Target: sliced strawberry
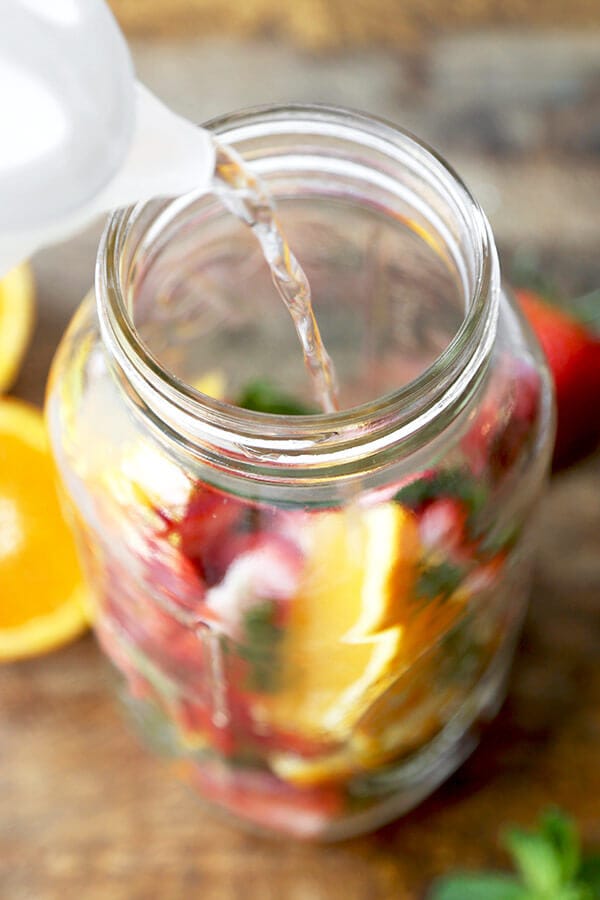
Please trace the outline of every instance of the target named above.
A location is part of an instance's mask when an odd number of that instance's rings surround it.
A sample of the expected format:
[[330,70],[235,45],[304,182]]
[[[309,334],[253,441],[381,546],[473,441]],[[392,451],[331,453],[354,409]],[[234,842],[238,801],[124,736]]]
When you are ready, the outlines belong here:
[[144,581],[157,599],[161,598],[166,605],[179,606],[194,612],[201,618],[206,611],[204,607],[205,586],[197,570],[181,550],[162,537],[147,539],[142,559]]
[[233,755],[237,747],[236,733],[230,716],[219,716],[215,714],[214,706],[195,700],[184,698],[177,704],[176,718],[183,733],[192,739],[197,736],[201,738],[214,751],[224,756],[229,756]]
[[138,653],[162,674],[182,684],[194,684],[204,667],[204,655],[202,643],[196,632],[197,626],[189,625],[179,619],[175,604],[172,612],[168,607],[169,601],[161,591],[161,586],[131,578],[117,566],[107,566],[103,597],[100,603],[99,621],[109,627],[108,637],[113,633],[117,639],[133,650],[129,655],[134,665]]
[[175,527],[183,554],[193,562],[206,584],[210,586],[219,582],[224,574],[225,568],[218,558],[216,552],[240,526],[248,507],[234,498],[203,485],[199,485],[194,492],[183,518]]
[[491,435],[489,450],[490,457],[489,463],[492,474],[498,478],[505,472],[509,471],[517,461],[520,455],[531,443],[536,433],[534,425],[538,413],[540,394],[540,376],[534,368],[526,363],[516,361],[507,385],[507,395],[503,405],[503,415],[498,427]]
[[441,497],[428,504],[421,513],[418,522],[420,538],[425,552],[438,551],[449,554],[459,550],[464,544],[468,514],[464,503],[454,498],[448,497]]
[[540,391],[540,377],[532,366],[522,361],[507,359],[500,363],[498,370],[490,384],[485,398],[461,444],[463,450],[474,473],[481,476],[488,472],[496,481],[510,470],[535,434],[534,424],[538,411]]
[[181,521],[172,527],[184,556],[189,558],[208,587],[212,587],[222,580],[229,566],[236,557],[252,549],[265,533],[277,532],[286,522],[286,514],[275,509],[232,497],[205,485],[198,485]]
[[468,593],[476,594],[482,591],[487,590],[497,585],[500,578],[502,577],[504,565],[506,561],[506,553],[500,552],[488,562],[482,564],[473,569],[464,579],[463,586]]
[[218,620],[223,631],[236,640],[241,639],[241,627],[245,614],[251,609],[268,601],[275,601],[278,610],[277,623],[281,627],[285,619],[286,603],[297,592],[302,572],[303,556],[298,547],[287,538],[274,534],[255,534],[233,537],[223,551],[222,559],[227,559],[224,579],[206,593],[207,606]]

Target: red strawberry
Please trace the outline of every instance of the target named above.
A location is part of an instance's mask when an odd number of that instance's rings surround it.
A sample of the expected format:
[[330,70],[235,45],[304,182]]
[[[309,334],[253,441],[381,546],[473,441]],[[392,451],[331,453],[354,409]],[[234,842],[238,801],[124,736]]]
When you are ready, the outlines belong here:
[[494,481],[501,479],[511,468],[525,449],[534,433],[533,425],[538,411],[540,388],[540,376],[531,364],[512,358],[501,357],[497,370],[486,395],[469,430],[462,441],[462,448],[466,455],[473,473],[481,477],[488,470]]
[[184,767],[202,796],[244,819],[265,827],[277,830],[302,838],[318,837],[343,811],[343,796],[336,787],[298,788],[281,781],[268,772],[257,769],[238,769],[206,761],[198,764],[189,763]]
[[181,551],[193,565],[208,588],[215,586],[221,582],[229,566],[237,556],[255,548],[265,534],[286,530],[286,513],[225,494],[199,482],[181,521],[170,526],[170,532],[177,536]]
[[555,468],[569,464],[594,448],[600,439],[600,341],[569,313],[549,304],[538,294],[530,290],[520,289],[515,292],[518,300],[545,353],[555,384],[557,411],[557,434],[553,460]]
[[447,554],[451,553],[459,549],[466,540],[465,535],[468,511],[462,502],[452,497],[442,497],[429,503],[420,515],[419,520],[419,532],[423,546],[426,551],[442,551]]

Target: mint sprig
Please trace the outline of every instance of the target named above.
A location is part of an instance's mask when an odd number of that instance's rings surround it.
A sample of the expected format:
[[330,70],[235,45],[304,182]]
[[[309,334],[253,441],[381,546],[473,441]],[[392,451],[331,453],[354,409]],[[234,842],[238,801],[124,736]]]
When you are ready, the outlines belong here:
[[444,496],[461,500],[472,514],[478,512],[485,503],[487,497],[485,488],[468,471],[458,468],[441,469],[423,476],[409,483],[399,490],[394,497],[396,501],[409,508],[416,509],[428,502]]
[[517,879],[506,875],[489,873],[480,875],[457,875],[438,883],[431,895],[431,900],[527,900],[529,895]]
[[467,513],[466,529],[470,537],[474,540],[480,536],[478,520],[487,503],[488,493],[484,485],[465,469],[458,468],[442,469],[425,474],[401,488],[394,496],[394,500],[405,507],[416,511],[433,501],[442,498],[456,499],[462,503]]
[[418,599],[427,602],[434,600],[445,602],[452,596],[461,584],[466,574],[464,569],[446,561],[436,564],[424,566],[419,573],[415,587],[415,594]]
[[248,688],[264,694],[276,690],[278,683],[279,656],[283,630],[276,622],[276,605],[274,601],[266,600],[246,611],[243,620],[243,640],[238,647],[239,656],[249,663]]
[[600,855],[585,857],[582,862],[578,873],[580,879],[588,888],[590,892],[590,896],[596,900],[600,897]]
[[600,856],[588,857],[582,860],[578,833],[573,821],[558,809],[552,809],[543,814],[535,831],[515,827],[508,829],[503,837],[502,842],[512,859],[516,874],[512,875],[498,872],[482,873],[459,873],[440,880],[433,887],[428,900],[600,900]]
[[249,410],[272,414],[293,416],[314,414],[315,410],[274,385],[266,379],[257,379],[248,383],[237,398],[236,402],[239,407]]

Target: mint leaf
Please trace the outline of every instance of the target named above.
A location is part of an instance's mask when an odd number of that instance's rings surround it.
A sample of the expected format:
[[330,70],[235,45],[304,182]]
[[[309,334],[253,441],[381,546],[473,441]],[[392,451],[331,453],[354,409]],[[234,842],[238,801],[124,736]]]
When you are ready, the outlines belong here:
[[441,661],[439,671],[439,678],[442,683],[448,683],[469,684],[483,666],[485,647],[475,638],[472,617],[468,615],[454,627],[442,638],[440,650]]
[[468,471],[458,468],[452,469],[442,469],[415,480],[399,490],[394,497],[395,501],[410,509],[416,510],[427,503],[440,498],[445,497],[460,500],[465,506],[469,515],[467,525],[471,530],[474,526],[474,518],[486,503],[487,497],[487,491]]
[[593,900],[587,887],[574,884],[570,884],[556,889],[549,894],[536,894],[531,896],[536,900]]
[[550,842],[555,849],[558,858],[560,862],[563,881],[567,883],[572,881],[580,866],[580,850],[578,834],[573,820],[557,809],[549,809],[542,817],[540,823],[542,835]]
[[315,410],[275,386],[265,379],[258,379],[248,383],[237,399],[236,403],[239,407],[250,410],[272,414],[293,416],[315,414]]
[[560,888],[564,883],[560,854],[552,843],[545,835],[528,831],[518,828],[511,828],[504,837],[503,843],[511,855],[526,885],[533,893],[554,898]]
[[415,594],[418,599],[429,601],[437,599],[445,603],[460,585],[465,573],[462,569],[446,561],[423,568],[419,574],[415,588]]
[[483,556],[491,558],[502,552],[511,550],[517,542],[522,532],[522,526],[519,524],[511,524],[498,531],[492,531],[483,537],[478,547],[479,553]]
[[579,839],[575,825],[572,820],[558,809],[548,811],[541,817],[537,832],[514,827],[505,834],[503,842],[509,851],[519,871],[520,879],[499,873],[462,874],[439,880],[434,886],[427,900],[600,900],[600,856],[587,857],[580,863]]
[[583,861],[577,874],[577,881],[588,889],[590,900],[600,900],[600,855],[586,857]]
[[238,654],[250,664],[250,671],[248,685],[249,689],[265,693],[274,691],[277,687],[280,646],[283,636],[283,630],[275,623],[276,607],[275,602],[269,600],[255,606],[246,611],[243,620],[243,641],[238,647]]
[[480,874],[460,874],[438,881],[433,887],[428,900],[534,900],[531,896],[515,878],[499,873]]

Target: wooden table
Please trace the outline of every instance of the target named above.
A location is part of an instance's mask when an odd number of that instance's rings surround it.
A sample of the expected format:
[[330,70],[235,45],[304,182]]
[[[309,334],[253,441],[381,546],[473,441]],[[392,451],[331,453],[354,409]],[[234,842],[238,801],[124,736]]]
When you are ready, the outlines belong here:
[[[554,479],[540,518],[541,551],[530,612],[519,648],[506,704],[474,755],[449,782],[415,812],[369,837],[326,847],[257,839],[211,819],[182,785],[165,777],[162,764],[144,752],[129,731],[109,690],[108,668],[90,636],[50,656],[0,668],[0,899],[9,900],[289,900],[415,900],[422,897],[432,877],[455,867],[504,863],[496,841],[499,828],[508,821],[531,823],[543,807],[555,802],[574,813],[589,844],[600,847],[600,502],[600,456]],[[592,150],[564,165],[560,158],[531,160],[532,147],[490,145],[492,155],[472,155],[472,139],[461,170],[492,192],[501,184],[504,204],[491,213],[502,241],[515,247],[527,234],[539,236],[542,256],[567,288],[589,289],[600,283],[597,236],[598,153]],[[387,114],[405,104],[396,117],[446,149],[435,128],[465,121],[456,139],[459,158],[465,131],[476,120],[464,118],[467,94],[482,64],[459,44],[412,72],[408,68],[402,96],[385,69],[380,81],[355,70],[356,94],[349,92],[345,102],[363,106],[362,83],[379,97],[379,84],[389,85],[389,98],[376,110]],[[36,262],[40,291],[39,318],[34,344],[15,392],[39,402],[49,361],[70,312],[89,285],[97,237],[97,228],[63,249],[47,251]],[[201,56],[188,50],[189,68],[179,67],[180,49],[174,48],[158,69],[142,48],[137,59],[178,97],[190,96],[202,79],[195,68]],[[550,118],[541,80],[527,78],[529,106],[516,111],[553,130],[551,146],[561,152],[556,110]],[[548,56],[545,46],[514,44],[538,70]],[[291,61],[284,85],[297,85],[300,72],[310,73],[314,64]],[[499,120],[513,110],[512,96],[502,96],[494,94]],[[587,43],[575,44],[565,73],[574,71]],[[250,97],[233,102],[224,79],[225,109],[244,104]],[[512,57],[495,57],[494,65],[514,71]],[[568,227],[556,216],[559,209],[572,210]],[[463,119],[451,118],[454,95]],[[567,116],[562,134],[572,134],[572,119]],[[447,71],[457,72],[445,96]],[[185,71],[190,82],[187,96],[181,85]],[[524,141],[522,130],[512,132],[514,141]],[[538,140],[540,131],[529,130],[530,140]],[[348,62],[344,77],[355,71]]]
[[496,843],[499,826],[508,821],[531,822],[545,805],[556,802],[575,814],[589,843],[600,845],[600,671],[597,664],[600,647],[600,463],[598,459],[557,478],[545,502],[540,531],[542,548],[530,611],[505,706],[473,757],[437,794],[409,816],[368,837],[329,847],[267,841],[240,833],[208,816],[182,785],[165,777],[162,764],[144,752],[128,730],[109,690],[107,667],[90,636],[53,655],[4,668],[0,674],[1,723],[0,744],[0,896],[5,900],[80,900],[234,900],[279,900],[420,898],[432,877],[452,867],[502,863]]

